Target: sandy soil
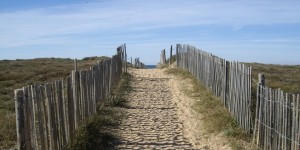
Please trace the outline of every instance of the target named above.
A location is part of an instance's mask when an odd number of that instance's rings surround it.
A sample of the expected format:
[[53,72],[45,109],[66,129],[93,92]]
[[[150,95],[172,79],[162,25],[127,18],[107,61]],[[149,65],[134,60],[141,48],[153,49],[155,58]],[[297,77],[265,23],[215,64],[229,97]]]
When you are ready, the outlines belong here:
[[133,76],[132,86],[133,88],[132,92],[128,95],[128,103],[129,107],[125,109],[127,118],[122,121],[120,128],[116,131],[120,134],[121,142],[116,147],[119,149],[194,149],[204,149],[202,150],[214,149],[218,150],[223,149],[231,149],[228,143],[221,135],[213,135],[205,131],[203,127],[203,122],[200,115],[193,111],[192,106],[194,101],[182,93],[182,88],[190,88],[188,82],[189,81],[181,81],[177,78],[173,76],[165,75],[161,69],[133,69],[129,71]]
[[194,105],[195,101],[194,99],[190,98],[183,93],[184,90],[188,90],[193,88],[192,87],[190,83],[193,81],[189,80],[181,80],[178,78],[174,76],[168,75],[164,75],[169,78],[170,78],[169,82],[169,86],[174,90],[170,91],[172,92],[172,98],[175,103],[176,103],[178,110],[179,120],[184,123],[183,124],[184,128],[183,127],[184,136],[189,139],[192,144],[196,147],[200,149],[215,150],[230,150],[232,149],[229,144],[228,142],[222,134],[218,134],[218,135],[210,133],[206,131],[203,124],[205,123],[202,118],[201,114],[198,113],[193,110],[192,107]]

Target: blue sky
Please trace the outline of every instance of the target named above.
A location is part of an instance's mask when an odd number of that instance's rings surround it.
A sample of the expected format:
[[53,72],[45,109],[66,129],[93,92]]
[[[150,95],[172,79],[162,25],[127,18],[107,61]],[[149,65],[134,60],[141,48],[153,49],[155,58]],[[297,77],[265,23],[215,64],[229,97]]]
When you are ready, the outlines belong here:
[[1,0],[0,5],[0,59],[7,59],[47,57],[56,57],[81,58],[89,56],[100,56],[105,55],[110,56],[116,52],[116,47],[123,43],[127,44],[128,56],[138,57],[147,64],[154,64],[158,62],[161,49],[168,49],[175,43],[190,44],[223,58],[246,62],[255,62],[279,64],[300,64],[300,0],[188,0],[42,0]]

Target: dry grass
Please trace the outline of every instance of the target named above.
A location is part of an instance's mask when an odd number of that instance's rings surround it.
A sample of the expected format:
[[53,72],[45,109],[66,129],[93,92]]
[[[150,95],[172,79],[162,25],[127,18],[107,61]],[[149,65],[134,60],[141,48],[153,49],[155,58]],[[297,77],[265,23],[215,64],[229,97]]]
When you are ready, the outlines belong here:
[[129,93],[132,89],[131,85],[130,84],[132,77],[132,75],[128,73],[123,73],[120,81],[116,87],[111,93],[109,97],[108,105],[114,107],[127,107],[127,101],[124,96],[125,94]]
[[266,85],[272,88],[280,88],[285,92],[297,94],[300,93],[300,67],[299,65],[295,66],[279,65],[264,64],[252,63],[248,63],[249,66],[250,64],[253,68],[253,77],[257,82],[258,78],[258,73],[262,73],[265,75],[266,79]]
[[[210,90],[209,90],[192,75],[186,71],[179,69],[168,69],[167,73],[176,75],[184,79],[188,78],[192,80],[193,90],[189,91],[188,90],[184,91],[187,95],[199,101],[193,106],[196,111],[204,115],[205,126],[207,130],[213,133],[219,133],[223,132],[230,139],[232,147],[235,149],[245,149],[244,144],[237,142],[241,139],[246,142],[250,142],[250,137],[245,134],[240,128],[238,128],[237,124],[226,109],[222,105],[220,98],[213,96]],[[266,85],[272,88],[280,88],[284,91],[290,93],[300,93],[300,66],[274,65],[269,64],[247,63],[247,64],[252,66],[253,70],[252,74],[255,81],[258,81],[258,74],[263,73],[266,78]],[[256,100],[256,85],[254,82],[252,92],[253,102],[257,101]],[[255,104],[252,105],[255,107]],[[255,108],[252,109],[255,110]]]
[[277,65],[268,64],[250,63],[246,63],[247,65],[252,66],[252,78],[253,78],[255,82],[253,82],[252,87],[252,106],[251,110],[254,118],[255,110],[256,112],[257,88],[258,76],[259,72],[264,74],[266,79],[265,81],[267,86],[272,88],[275,89],[279,88],[283,90],[284,92],[296,94],[300,94],[300,66]]
[[224,107],[220,98],[213,96],[212,92],[208,89],[191,74],[188,72],[181,69],[174,68],[168,69],[166,71],[167,74],[172,74],[177,76],[184,80],[185,79],[190,79],[193,88],[190,90],[186,89],[184,92],[186,95],[196,100],[196,104],[192,107],[199,113],[203,115],[203,119],[205,128],[208,132],[215,133],[222,133],[226,135],[231,144],[234,149],[244,149],[243,144],[244,143],[236,142],[242,140],[247,143],[251,142],[250,141],[250,137],[245,134],[238,126],[235,120],[231,116],[229,112]]
[[102,108],[97,110],[97,115],[93,116],[88,120],[83,123],[76,132],[71,144],[66,147],[71,150],[76,149],[92,150],[96,149],[103,150],[111,150],[115,149],[114,147],[119,140],[117,135],[110,132],[110,130],[119,126],[121,122],[125,115],[121,107],[126,107],[126,103],[125,94],[131,91],[130,83],[132,76],[129,74],[123,74],[119,83],[113,90],[111,95],[106,102],[105,106]]
[[[16,136],[15,115],[13,114],[15,109],[14,105],[13,94],[14,90],[30,84],[37,83],[43,83],[55,80],[64,77],[68,76],[73,68],[74,61],[70,59],[50,58],[36,58],[38,59],[24,60],[4,60],[0,61],[0,124],[0,149],[5,149],[9,148],[15,144]],[[105,59],[108,57],[87,57],[82,60],[78,60],[78,69],[87,69],[91,66],[96,63],[96,60]]]
[[176,55],[172,55],[172,56],[170,59],[170,57],[166,60],[166,64],[157,63],[159,64],[157,64],[157,68],[161,69],[166,68],[170,66],[169,64],[171,58],[171,63],[172,65],[176,60]]
[[124,115],[122,110],[116,107],[112,107],[108,106],[98,110],[96,115],[93,116],[88,120],[83,123],[76,132],[73,141],[65,148],[68,150],[80,149],[85,150],[92,150],[96,149],[103,150],[107,150],[114,149],[114,144],[115,146],[117,141],[118,143],[118,139],[117,135],[113,134],[109,131],[111,127],[112,128],[117,128],[119,125]]

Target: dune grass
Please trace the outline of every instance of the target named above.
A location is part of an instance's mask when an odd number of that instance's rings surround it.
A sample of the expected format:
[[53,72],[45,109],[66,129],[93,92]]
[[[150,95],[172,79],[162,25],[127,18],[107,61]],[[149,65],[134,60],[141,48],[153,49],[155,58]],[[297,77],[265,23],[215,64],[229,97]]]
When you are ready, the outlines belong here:
[[[1,60],[0,63],[0,149],[7,149],[15,145],[16,137],[16,132],[15,117],[14,113],[15,109],[14,99],[14,90],[22,87],[28,85],[35,83],[44,83],[65,77],[69,75],[73,69],[74,62],[72,59],[52,58],[36,58],[38,59],[20,60],[22,59],[14,60]],[[81,60],[78,60],[78,70],[83,69],[87,69],[91,66],[96,63],[97,60],[106,59],[109,57],[87,57]]]
[[292,65],[277,65],[267,64],[251,63],[247,63],[247,64],[252,66],[253,74],[252,72],[253,78],[253,79],[257,81],[258,79],[258,74],[262,72],[265,76],[266,80],[266,85],[269,87],[276,89],[276,88],[280,88],[287,93],[300,94],[300,66],[298,65],[290,66]]
[[88,150],[92,150],[96,149],[103,150],[108,150],[113,149],[116,142],[118,142],[118,138],[116,134],[111,133],[109,128],[116,128],[120,123],[124,115],[121,109],[119,109],[115,107],[107,106],[97,110],[97,114],[86,121],[82,124],[76,132],[74,137],[69,145],[67,145],[66,149],[69,150],[79,149]]
[[99,107],[95,116],[93,116],[88,120],[83,123],[76,132],[73,141],[67,147],[68,150],[78,149],[91,150],[97,149],[102,150],[112,150],[118,141],[119,141],[118,136],[114,133],[110,132],[112,128],[117,128],[120,124],[125,115],[121,107],[126,107],[126,99],[125,97],[126,93],[130,92],[131,90],[130,82],[132,77],[130,74],[123,74],[119,83],[114,89],[109,97],[106,101],[106,104],[101,108]]

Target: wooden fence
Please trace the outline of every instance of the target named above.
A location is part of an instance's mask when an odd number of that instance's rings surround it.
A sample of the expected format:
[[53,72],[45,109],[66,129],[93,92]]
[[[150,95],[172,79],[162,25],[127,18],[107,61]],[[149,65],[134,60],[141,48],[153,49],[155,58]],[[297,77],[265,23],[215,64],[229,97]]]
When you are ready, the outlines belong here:
[[229,110],[236,120],[242,129],[247,133],[251,133],[253,124],[251,114],[251,86],[252,82],[251,77],[251,68],[241,63],[235,62],[230,62],[206,52],[198,49],[194,47],[187,45],[183,45],[177,44],[176,49],[177,67],[187,70],[195,76],[200,80],[210,89],[211,89],[214,95],[221,97],[225,107]]
[[253,136],[254,141],[260,148],[272,150],[275,149],[296,150],[300,149],[299,143],[300,143],[300,106],[300,94],[292,94],[286,93],[279,89],[273,89],[265,86],[264,81],[264,76],[259,74],[260,81],[257,87],[257,98],[256,109],[255,126]]
[[166,65],[166,52],[164,48],[161,52],[160,59],[160,64],[164,65],[165,63]]
[[259,77],[259,82],[257,86],[256,105],[252,107],[251,98],[252,69],[241,63],[235,62],[230,62],[203,51],[199,50],[194,47],[187,45],[182,45],[178,44],[176,48],[177,66],[180,68],[187,70],[194,75],[212,90],[213,94],[222,98],[225,106],[235,118],[239,124],[248,134],[252,134],[253,140],[258,147],[268,150],[279,149],[296,150],[300,149],[300,94],[292,94],[283,92],[281,89],[273,89],[266,86],[265,87],[264,76],[260,74]]
[[139,69],[145,68],[145,64],[141,62],[139,58],[135,58],[134,60],[133,67],[136,68],[141,68]]
[[171,44],[170,51],[170,56],[168,61],[167,63],[166,56],[166,51],[164,48],[161,52],[160,59],[160,64],[162,65],[166,65],[168,62],[168,65],[171,65],[172,63],[173,51],[173,47]]
[[102,60],[88,70],[77,71],[77,69],[73,70],[68,77],[41,85],[32,85],[26,86],[21,89],[15,90],[15,98],[17,125],[17,133],[18,149],[28,149],[55,150],[64,149],[64,148],[74,135],[75,131],[81,123],[92,115],[96,113],[96,108],[98,105],[103,103],[110,92],[112,87],[118,82],[122,73],[127,71],[126,65],[126,46],[125,44],[117,48],[117,55],[113,55],[111,59]]

